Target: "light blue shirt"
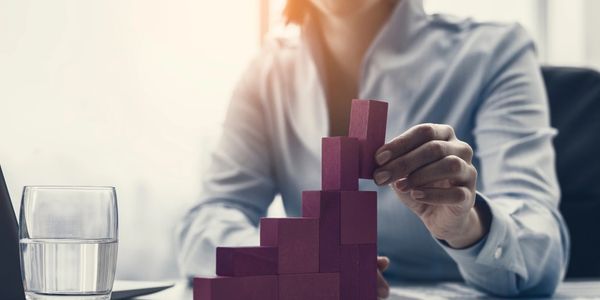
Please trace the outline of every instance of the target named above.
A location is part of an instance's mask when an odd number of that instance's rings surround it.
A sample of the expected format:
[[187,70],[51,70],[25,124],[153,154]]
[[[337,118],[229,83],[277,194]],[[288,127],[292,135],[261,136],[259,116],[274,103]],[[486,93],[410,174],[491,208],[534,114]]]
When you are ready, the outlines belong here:
[[[554,167],[555,161],[552,139],[556,132],[550,127],[547,99],[532,41],[520,26],[477,22],[440,15],[425,15],[421,0],[399,1],[394,12],[371,46],[364,59],[358,95],[364,99],[384,99],[390,103],[386,140],[392,139],[414,125],[427,122],[448,124],[454,127],[458,138],[470,144],[475,150],[474,164],[479,172],[477,201],[490,207],[493,217],[489,233],[481,242],[467,249],[452,249],[433,238],[419,219],[401,203],[390,187],[377,187],[370,181],[361,181],[360,189],[379,191],[378,232],[379,254],[388,256],[392,263],[386,277],[403,280],[463,280],[482,290],[498,295],[551,294],[564,276],[569,253],[569,240],[564,222],[558,210],[560,194]],[[274,37],[242,78],[233,95],[221,138],[203,183],[203,197],[187,215],[179,228],[180,267],[187,276],[214,273],[215,247],[220,245],[237,246],[258,244],[257,224],[277,194],[281,194],[288,216],[301,215],[301,191],[320,189],[320,141],[329,133],[327,104],[319,74],[320,57],[313,27],[309,19],[300,37]]]

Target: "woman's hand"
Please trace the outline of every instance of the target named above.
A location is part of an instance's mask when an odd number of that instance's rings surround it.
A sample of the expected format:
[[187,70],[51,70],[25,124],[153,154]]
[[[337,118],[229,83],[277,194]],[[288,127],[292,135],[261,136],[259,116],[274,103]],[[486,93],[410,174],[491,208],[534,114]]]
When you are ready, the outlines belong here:
[[377,284],[377,291],[378,299],[384,299],[388,298],[390,292],[390,288],[387,282],[384,278],[382,274],[388,267],[390,263],[389,259],[386,257],[378,257],[377,260],[378,273]]
[[378,185],[390,184],[404,203],[419,216],[431,233],[437,238],[446,241],[452,248],[465,248],[476,243],[487,233],[487,213],[480,212],[474,207],[477,172],[472,164],[473,150],[468,144],[457,139],[452,126],[436,124],[421,124],[411,128],[378,150],[375,158],[380,167],[374,171],[374,179]]

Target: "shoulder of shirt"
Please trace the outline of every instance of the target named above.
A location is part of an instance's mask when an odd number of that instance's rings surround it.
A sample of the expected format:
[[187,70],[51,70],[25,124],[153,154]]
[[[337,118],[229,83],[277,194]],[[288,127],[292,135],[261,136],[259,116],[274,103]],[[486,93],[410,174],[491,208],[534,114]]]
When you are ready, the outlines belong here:
[[255,82],[257,81],[265,83],[270,78],[274,76],[278,77],[282,76],[285,77],[292,76],[294,68],[299,64],[300,50],[302,48],[299,28],[288,28],[286,27],[279,30],[273,30],[267,34],[259,50],[254,56],[250,63],[243,72],[242,81]]
[[426,33],[433,36],[433,40],[446,40],[444,44],[454,49],[450,52],[455,54],[454,58],[463,62],[466,69],[481,68],[486,75],[482,80],[486,82],[507,68],[524,55],[535,54],[535,44],[525,29],[518,23],[491,22],[487,21],[478,21],[472,18],[463,18],[447,15],[438,14],[427,16]]
[[293,70],[294,66],[298,64],[301,45],[300,33],[283,27],[282,30],[273,30],[267,34],[263,41],[261,46],[251,60],[242,73],[241,77],[238,81],[238,87],[249,86],[253,88],[260,87],[269,82],[270,78],[276,77],[280,78],[290,76],[294,72],[287,72]]
[[451,38],[461,39],[465,43],[476,50],[478,49],[492,52],[512,49],[516,51],[528,47],[535,48],[533,41],[525,29],[518,23],[503,22],[481,21],[471,18],[460,17],[444,14],[433,14],[428,16],[427,28],[433,31],[437,31]]

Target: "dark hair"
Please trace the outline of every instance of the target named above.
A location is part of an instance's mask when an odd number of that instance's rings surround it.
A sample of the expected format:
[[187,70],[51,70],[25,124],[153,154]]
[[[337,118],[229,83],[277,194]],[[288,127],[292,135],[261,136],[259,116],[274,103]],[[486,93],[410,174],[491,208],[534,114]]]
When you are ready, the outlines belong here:
[[301,25],[309,9],[309,4],[308,0],[288,0],[285,7],[283,13],[286,23],[291,23]]

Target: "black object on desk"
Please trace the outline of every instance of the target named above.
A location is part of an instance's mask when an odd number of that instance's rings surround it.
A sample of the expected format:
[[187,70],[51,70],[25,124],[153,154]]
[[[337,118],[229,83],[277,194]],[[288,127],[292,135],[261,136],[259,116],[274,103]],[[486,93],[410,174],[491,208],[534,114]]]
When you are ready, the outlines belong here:
[[19,252],[18,225],[1,167],[0,168],[0,267],[0,294],[3,299],[10,299],[12,300],[25,299],[21,276]]
[[600,227],[600,185],[597,181],[600,177],[600,160],[598,156],[600,145],[600,73],[591,69],[567,67],[544,67],[542,71],[549,99],[551,116],[551,125],[560,131],[554,141],[556,153],[556,160],[557,173],[562,193],[560,208],[568,227],[571,238],[571,253],[569,266],[567,274],[567,278],[585,278],[600,277],[600,235],[598,231]]

